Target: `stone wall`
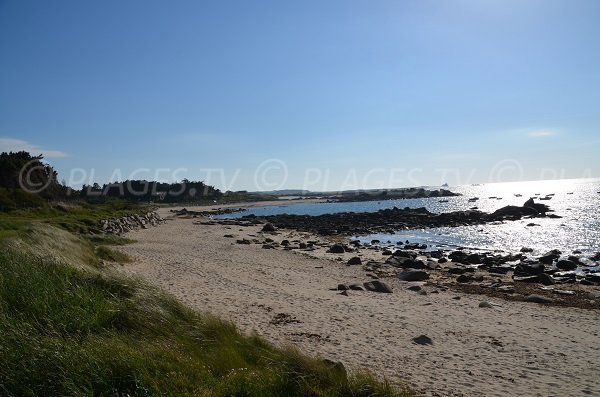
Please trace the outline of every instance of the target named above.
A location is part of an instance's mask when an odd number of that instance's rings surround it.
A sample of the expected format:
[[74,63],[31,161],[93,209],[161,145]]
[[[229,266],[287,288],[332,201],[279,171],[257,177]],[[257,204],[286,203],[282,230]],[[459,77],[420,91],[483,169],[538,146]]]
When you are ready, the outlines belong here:
[[156,212],[149,212],[142,215],[133,215],[117,218],[112,218],[101,221],[101,228],[105,233],[122,234],[133,230],[142,229],[146,229],[150,226],[156,226],[165,222]]

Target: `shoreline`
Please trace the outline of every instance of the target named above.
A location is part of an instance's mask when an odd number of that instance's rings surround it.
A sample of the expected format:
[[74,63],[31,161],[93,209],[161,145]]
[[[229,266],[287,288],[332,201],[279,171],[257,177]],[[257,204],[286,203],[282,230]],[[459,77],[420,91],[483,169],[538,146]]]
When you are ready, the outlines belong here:
[[[357,266],[348,266],[339,255],[325,252],[332,242],[328,239],[318,238],[319,252],[290,249],[264,249],[262,241],[288,239],[294,246],[315,238],[312,234],[289,230],[278,230],[274,234],[261,232],[262,224],[245,226],[220,224],[201,217],[175,217],[165,209],[160,209],[167,224],[127,234],[137,243],[117,248],[136,259],[134,263],[120,268],[125,272],[137,274],[160,286],[193,308],[210,312],[232,321],[246,333],[256,332],[276,344],[292,344],[311,354],[342,362],[351,369],[366,368],[394,383],[406,382],[424,395],[535,395],[600,393],[600,385],[594,377],[593,367],[600,359],[600,349],[596,344],[600,322],[596,311],[505,300],[493,297],[460,293],[444,287],[421,282],[403,282],[394,277],[378,276]],[[339,284],[359,284],[373,280],[375,275],[394,291],[390,294],[362,291],[334,291]],[[417,345],[412,339],[422,335],[432,338],[432,345]],[[246,238],[251,244],[235,243]],[[479,307],[484,300],[490,307]]]

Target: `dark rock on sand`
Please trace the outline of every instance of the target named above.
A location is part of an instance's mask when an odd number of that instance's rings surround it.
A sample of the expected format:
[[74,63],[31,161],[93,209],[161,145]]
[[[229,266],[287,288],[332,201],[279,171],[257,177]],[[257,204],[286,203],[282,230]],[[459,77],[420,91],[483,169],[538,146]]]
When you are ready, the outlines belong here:
[[276,230],[275,226],[274,225],[270,223],[267,223],[263,226],[262,231],[265,232],[275,232]]
[[362,261],[360,257],[353,257],[349,259],[347,263],[349,265],[361,265],[362,263]]
[[333,244],[327,252],[332,253],[341,254],[339,253],[344,253],[346,252],[345,248],[343,244]]
[[474,281],[481,282],[479,281],[483,281],[483,276],[476,276],[464,274],[463,274],[458,277],[457,277],[456,281],[460,283],[466,283]]
[[550,304],[554,302],[552,299],[540,295],[536,295],[532,294],[525,297],[525,301],[530,302],[544,304]]
[[378,280],[374,280],[372,281],[366,282],[363,284],[365,289],[369,291],[383,293],[392,293],[392,289],[386,284]]
[[431,338],[425,335],[421,335],[412,339],[413,342],[419,345],[429,345],[433,344],[433,342]]
[[365,289],[362,285],[358,284],[352,284],[347,287],[351,290],[360,291],[364,291]]
[[423,271],[416,270],[414,271],[405,271],[398,274],[397,276],[400,280],[405,281],[423,281],[429,279],[429,275],[427,272]]
[[521,276],[523,277],[515,276],[513,277],[513,281],[518,282],[532,283],[536,283],[546,285],[550,285],[554,284],[554,279],[550,275],[543,273],[542,274],[527,276]]

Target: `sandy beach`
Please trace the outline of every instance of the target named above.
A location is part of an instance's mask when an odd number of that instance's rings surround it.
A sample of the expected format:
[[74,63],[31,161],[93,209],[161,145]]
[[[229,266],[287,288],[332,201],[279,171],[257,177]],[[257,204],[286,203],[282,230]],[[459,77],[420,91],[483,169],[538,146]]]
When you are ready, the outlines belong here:
[[[200,218],[175,218],[167,207],[158,212],[168,221],[160,226],[127,233],[136,243],[118,248],[134,258],[135,262],[122,267],[123,271],[136,274],[161,287],[195,309],[211,313],[232,321],[244,332],[255,332],[276,344],[294,344],[307,353],[342,362],[347,368],[366,368],[394,383],[405,383],[426,396],[522,396],[571,396],[600,395],[600,381],[597,376],[600,359],[600,317],[595,310],[546,306],[527,302],[512,302],[483,296],[463,294],[424,285],[425,295],[407,289],[411,284],[391,278],[380,279],[394,289],[392,294],[349,290],[347,296],[332,290],[340,283],[361,283],[371,280],[360,266],[348,266],[331,255],[318,257],[301,252],[262,248],[261,244],[236,244],[237,239],[291,238],[304,239],[311,237],[288,231],[283,235],[263,235],[260,226],[245,227],[203,224]],[[417,344],[412,339],[423,335],[431,339],[431,344]],[[491,303],[492,307],[478,307],[483,300]]]

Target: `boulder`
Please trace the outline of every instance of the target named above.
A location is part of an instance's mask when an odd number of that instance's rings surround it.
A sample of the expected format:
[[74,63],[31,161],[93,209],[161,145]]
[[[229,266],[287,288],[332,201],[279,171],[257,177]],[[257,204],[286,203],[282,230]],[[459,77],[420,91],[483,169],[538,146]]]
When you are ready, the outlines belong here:
[[551,265],[554,261],[559,259],[561,254],[562,253],[558,250],[553,250],[543,255],[542,257],[538,258],[539,262],[540,262],[547,265]]
[[429,279],[429,275],[427,272],[418,270],[413,270],[415,271],[405,271],[398,274],[397,276],[400,280],[405,281],[423,281]]
[[559,260],[556,265],[557,268],[561,270],[568,271],[574,270],[578,267],[577,263],[573,262],[569,260]]
[[366,290],[374,292],[385,293],[392,293],[392,289],[386,284],[378,280],[371,280],[373,281],[365,282],[363,285]]
[[530,264],[524,263],[520,263],[516,265],[514,271],[515,275],[520,275],[527,276],[536,275],[544,273],[545,269],[544,265],[541,263],[536,263]]
[[362,261],[360,257],[353,257],[349,259],[347,263],[349,265],[361,265],[362,263]]
[[346,252],[345,248],[343,244],[335,244],[331,246],[327,252],[332,253],[338,254]]

